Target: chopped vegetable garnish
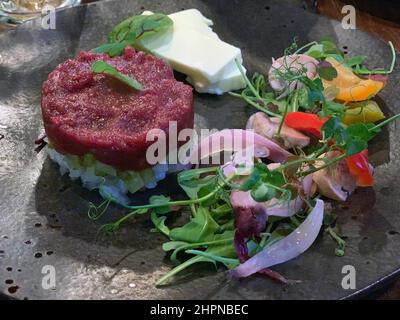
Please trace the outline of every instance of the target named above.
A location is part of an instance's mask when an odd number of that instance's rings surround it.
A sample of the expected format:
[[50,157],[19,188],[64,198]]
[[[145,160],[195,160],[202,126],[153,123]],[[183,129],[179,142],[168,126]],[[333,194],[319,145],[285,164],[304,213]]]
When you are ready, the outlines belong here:
[[371,100],[361,102],[349,104],[343,118],[343,123],[348,125],[350,124],[363,122],[361,123],[374,123],[381,120],[385,119],[385,116],[379,106],[376,102]]
[[324,124],[328,119],[326,118],[321,118],[316,114],[301,112],[292,112],[287,114],[285,118],[284,123],[288,126],[299,131],[309,133],[319,138],[322,138],[321,133],[322,128]]
[[341,101],[351,102],[356,101],[363,101],[371,98],[375,96],[384,86],[384,82],[372,80],[373,79],[362,79],[358,76],[353,73],[352,69],[348,68],[343,64],[334,59],[329,57],[325,61],[329,62],[337,71],[337,77],[336,77],[329,81],[324,79],[322,80],[325,88],[327,88],[331,86],[335,86],[338,90],[338,94],[335,98]]
[[374,180],[370,166],[368,163],[368,151],[367,149],[346,159],[347,164],[351,173],[356,177],[357,185],[360,187],[366,187],[373,186]]
[[[338,244],[334,254],[342,257],[345,253],[345,242],[334,229],[335,217],[327,208],[329,199],[344,202],[356,188],[374,186],[373,168],[368,162],[368,142],[377,135],[382,127],[399,118],[400,114],[387,119],[377,103],[371,99],[383,89],[387,81],[380,76],[388,74],[393,70],[395,57],[389,71],[376,70],[368,72],[375,75],[369,78],[362,78],[358,75],[367,73],[363,64],[367,57],[359,56],[347,59],[331,40],[325,39],[298,48],[296,41],[286,50],[283,56],[273,61],[267,77],[257,72],[250,80],[237,60],[237,65],[247,86],[242,92],[229,92],[233,96],[241,99],[259,111],[249,119],[247,126],[251,131],[236,129],[220,131],[205,138],[193,150],[190,158],[193,164],[199,164],[200,156],[205,157],[224,151],[234,152],[230,161],[219,166],[198,168],[181,172],[178,176],[178,182],[187,195],[187,200],[174,201],[163,196],[152,197],[149,204],[140,206],[121,205],[133,211],[118,221],[105,227],[103,231],[114,232],[121,223],[134,216],[151,210],[151,219],[157,232],[162,233],[170,240],[163,245],[164,250],[172,253],[170,258],[175,267],[158,281],[158,285],[164,284],[183,270],[198,262],[221,263],[230,270],[230,276],[245,277],[255,273],[260,273],[285,283],[289,282],[284,277],[268,268],[295,258],[309,248],[317,237],[321,228]],[[166,221],[166,215],[183,207],[188,208],[186,224],[172,228]],[[111,198],[97,208],[91,206],[92,219],[98,219],[110,202],[119,202],[115,199]],[[129,29],[112,33],[111,40],[120,43],[129,38]],[[212,148],[221,138],[227,144],[220,147]],[[254,149],[250,155],[244,153],[250,148]]]

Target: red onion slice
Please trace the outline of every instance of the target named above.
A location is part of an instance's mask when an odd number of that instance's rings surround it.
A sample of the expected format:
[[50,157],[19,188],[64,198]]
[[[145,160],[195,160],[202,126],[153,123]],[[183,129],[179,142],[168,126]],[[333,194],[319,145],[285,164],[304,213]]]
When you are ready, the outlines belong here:
[[[213,134],[212,134],[201,141],[198,146],[194,148],[190,158],[192,164],[200,164],[201,160],[223,151],[230,151],[237,152],[245,150],[251,152],[251,156],[258,157],[266,157],[275,162],[285,162],[291,154],[276,143],[262,136],[251,131],[239,129],[226,129]],[[250,155],[246,155],[247,158]]]
[[315,206],[303,223],[285,238],[268,247],[231,271],[230,270],[232,276],[237,278],[246,277],[258,272],[263,269],[268,268],[275,265],[280,264],[295,258],[307,250],[313,243],[317,237],[322,226],[324,210],[324,202],[318,199]]

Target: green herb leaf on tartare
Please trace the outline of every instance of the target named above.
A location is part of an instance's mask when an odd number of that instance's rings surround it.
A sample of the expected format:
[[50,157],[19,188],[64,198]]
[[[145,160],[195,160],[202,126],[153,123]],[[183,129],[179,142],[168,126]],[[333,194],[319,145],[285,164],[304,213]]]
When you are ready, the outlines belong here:
[[95,61],[97,62],[93,63],[91,68],[93,73],[101,73],[109,75],[119,80],[130,87],[134,89],[139,91],[143,89],[143,86],[136,80],[132,78],[117,71],[114,67],[107,63],[103,61]]

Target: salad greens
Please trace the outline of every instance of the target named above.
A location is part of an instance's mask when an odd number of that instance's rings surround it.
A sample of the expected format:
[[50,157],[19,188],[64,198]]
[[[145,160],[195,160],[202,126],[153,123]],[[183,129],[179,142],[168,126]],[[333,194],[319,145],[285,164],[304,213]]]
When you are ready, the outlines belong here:
[[[131,211],[116,222],[103,226],[101,231],[108,234],[115,232],[121,224],[134,217],[149,212],[156,231],[164,235],[168,240],[163,246],[163,250],[170,253],[170,259],[175,268],[158,280],[157,285],[162,285],[183,270],[199,262],[219,263],[230,269],[236,268],[247,258],[254,256],[285,238],[304,223],[315,203],[322,205],[318,195],[305,193],[303,184],[305,177],[324,169],[336,170],[336,164],[359,155],[367,149],[369,141],[377,135],[382,127],[400,117],[396,115],[377,124],[363,122],[347,124],[342,121],[348,112],[348,103],[335,99],[339,89],[334,87],[324,88],[324,81],[331,81],[341,75],[325,58],[333,58],[349,67],[357,74],[390,74],[393,70],[396,54],[388,72],[381,69],[369,70],[364,66],[365,56],[346,58],[344,54],[330,39],[325,38],[299,47],[296,40],[284,51],[284,58],[302,53],[317,60],[316,70],[317,76],[311,80],[307,75],[306,65],[295,68],[284,62],[282,68],[273,70],[276,77],[286,85],[282,92],[275,92],[268,88],[268,78],[256,72],[250,80],[237,60],[236,63],[247,86],[240,92],[229,92],[232,96],[242,99],[249,105],[270,116],[281,118],[275,138],[279,143],[285,123],[291,113],[300,113],[310,118],[315,125],[307,133],[314,134],[313,145],[305,148],[293,148],[294,156],[273,170],[260,160],[256,160],[254,165],[246,176],[238,175],[225,176],[223,167],[210,167],[187,170],[178,174],[177,181],[187,196],[186,200],[174,201],[164,196],[152,196],[147,205],[136,206],[122,205]],[[109,37],[109,44],[98,48],[96,52],[106,52],[111,55],[118,54],[127,45],[135,45],[137,41],[151,34],[165,32],[171,27],[172,23],[169,18],[163,15],[132,17],[114,28]],[[238,192],[250,192],[252,202],[263,204],[276,198],[278,206],[288,207],[293,200],[301,199],[305,204],[291,217],[268,217],[265,221],[254,212],[245,211],[238,212],[232,203],[232,195]],[[342,257],[345,253],[345,242],[334,229],[336,218],[329,210],[325,210],[323,225],[327,234],[338,244],[334,254]],[[181,208],[189,208],[190,213],[185,224],[178,227],[171,227],[166,218]],[[97,207],[91,203],[89,210],[89,217],[96,220],[107,210],[108,204],[117,200],[110,198]],[[118,77],[108,66],[100,65],[95,68],[99,72],[107,72]],[[358,103],[361,113],[365,104]],[[286,280],[278,274],[275,279]],[[336,154],[333,159],[327,154]]]

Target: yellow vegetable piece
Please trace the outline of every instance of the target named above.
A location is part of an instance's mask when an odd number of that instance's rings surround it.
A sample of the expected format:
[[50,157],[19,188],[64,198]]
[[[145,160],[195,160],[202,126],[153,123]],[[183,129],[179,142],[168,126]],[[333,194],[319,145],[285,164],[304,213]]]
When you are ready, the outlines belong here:
[[333,58],[329,57],[325,60],[328,62],[337,70],[338,76],[330,81],[322,79],[325,90],[331,86],[335,86],[339,89],[336,99],[347,102],[355,102],[367,100],[375,95],[384,87],[384,83],[379,81],[375,81],[370,79],[362,79],[352,72],[352,70],[339,62]]
[[371,101],[367,101],[360,103],[355,103],[349,104],[342,122],[348,125],[355,123],[372,123],[376,122],[385,118],[385,116],[381,110],[378,104],[374,101],[370,100]]

